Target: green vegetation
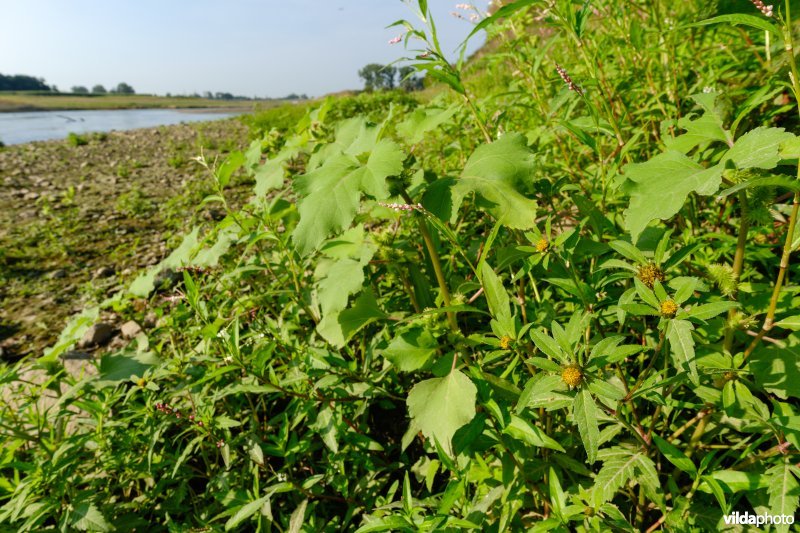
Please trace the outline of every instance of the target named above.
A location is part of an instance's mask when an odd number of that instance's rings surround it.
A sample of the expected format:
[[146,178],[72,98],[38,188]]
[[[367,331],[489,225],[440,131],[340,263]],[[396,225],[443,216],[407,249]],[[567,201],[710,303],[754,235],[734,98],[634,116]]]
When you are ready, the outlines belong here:
[[61,93],[57,94],[27,93],[0,93],[0,112],[9,111],[56,110],[91,109],[134,109],[157,108],[220,108],[241,110],[245,112],[253,110],[257,106],[265,108],[280,106],[284,102],[277,100],[220,100],[195,97],[180,97],[176,96],[168,97],[145,95],[110,93],[99,93],[95,91],[90,94],[75,94]]
[[[439,94],[424,104],[403,93],[379,92],[266,111],[248,119],[253,142],[221,159],[205,153],[195,159],[208,178],[200,207],[217,209],[203,220],[195,216],[168,256],[141,270],[131,282],[74,317],[45,353],[0,368],[4,404],[0,419],[5,445],[0,464],[0,523],[16,530],[279,531],[717,531],[725,528],[724,516],[734,511],[793,517],[798,509],[800,434],[800,298],[795,253],[800,247],[800,139],[796,135],[800,93],[790,1],[772,11],[758,1],[726,4],[549,0],[516,0],[480,17],[491,44],[473,60],[446,61],[425,1],[417,1],[420,22],[401,21],[414,67],[438,85]],[[76,344],[103,324],[129,320],[144,326],[105,350],[79,348],[98,357],[76,365]],[[139,202],[152,192],[142,187],[121,200],[119,209],[148,218]],[[48,249],[64,242],[56,232]],[[253,187],[244,202],[241,184]]]

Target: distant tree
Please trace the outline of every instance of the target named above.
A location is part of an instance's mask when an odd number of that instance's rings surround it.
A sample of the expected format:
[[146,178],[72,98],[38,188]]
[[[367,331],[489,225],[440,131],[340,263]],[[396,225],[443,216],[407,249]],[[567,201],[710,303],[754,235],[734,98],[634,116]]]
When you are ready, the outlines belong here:
[[398,71],[399,86],[406,91],[413,91],[422,90],[424,86],[423,78],[416,76],[414,68],[409,66],[403,66]]
[[375,63],[371,63],[362,68],[358,73],[364,82],[366,91],[389,89],[393,89],[395,85],[395,76],[397,72],[396,68],[392,66],[386,66]]
[[71,88],[71,92],[75,94],[88,94],[89,90],[84,86],[74,86]]
[[214,94],[210,91],[205,91],[204,95],[203,97],[207,99],[214,99]]
[[95,94],[106,94],[107,92],[106,88],[103,85],[99,84],[95,84],[97,85],[93,86],[91,92]]
[[48,91],[52,88],[48,86],[43,78],[37,78],[26,75],[4,75],[0,74],[0,91],[26,91],[31,90]]
[[219,92],[215,93],[214,98],[220,100],[232,100],[235,98],[233,94],[226,92]]
[[133,87],[124,82],[120,82],[112,92],[119,94],[135,94]]

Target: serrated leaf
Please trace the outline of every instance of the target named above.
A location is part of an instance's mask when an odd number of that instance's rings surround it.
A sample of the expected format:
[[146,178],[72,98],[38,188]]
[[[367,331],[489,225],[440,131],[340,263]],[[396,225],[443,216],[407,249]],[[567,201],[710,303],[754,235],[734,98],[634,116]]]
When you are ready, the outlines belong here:
[[731,309],[739,307],[738,302],[722,301],[694,306],[683,314],[684,317],[696,318],[702,320],[706,320],[714,317],[726,312]]
[[599,430],[595,403],[589,391],[585,389],[580,389],[576,395],[573,405],[573,412],[580,436],[587,454],[589,464],[596,462],[599,445]]
[[323,316],[340,311],[346,308],[349,297],[361,290],[364,279],[363,264],[359,261],[346,258],[333,263],[326,271],[325,276],[318,284],[319,301]]
[[397,133],[403,137],[408,144],[416,144],[423,140],[425,133],[434,130],[446,122],[455,114],[458,109],[457,105],[451,105],[450,107],[443,109],[424,107],[419,107],[409,114],[407,119],[397,125]]
[[112,531],[112,527],[108,523],[99,509],[92,503],[82,503],[75,506],[73,513],[74,517],[71,526],[76,529],[81,531],[102,532]]
[[383,355],[395,366],[401,371],[406,372],[417,370],[423,366],[436,351],[438,344],[436,340],[428,330],[420,327],[415,327],[396,336],[389,344],[387,348],[383,351]]
[[699,377],[696,366],[694,346],[695,344],[691,333],[695,327],[689,322],[685,320],[671,320],[667,329],[667,334],[675,366],[680,371],[687,371],[691,380],[694,385],[699,385]]
[[603,465],[595,478],[592,493],[592,501],[595,507],[599,507],[612,500],[616,492],[632,480],[649,487],[659,487],[658,476],[654,465],[650,459],[641,452],[633,452],[624,448],[616,447],[604,451],[600,457],[603,461]]
[[757,384],[769,392],[784,400],[790,397],[800,398],[800,388],[798,384],[800,380],[800,346],[782,348],[778,347],[770,347],[757,350],[752,355],[749,366]]
[[564,363],[568,363],[568,360],[557,342],[543,331],[538,330],[537,328],[530,328],[529,335],[538,349],[550,357]]
[[452,438],[457,430],[471,421],[474,417],[476,412],[475,407],[477,388],[467,376],[458,370],[452,370],[447,376],[440,378],[432,378],[417,383],[410,391],[407,400],[407,404],[412,421],[428,439],[437,439],[442,447],[449,455],[453,456],[452,443]]
[[723,163],[728,160],[732,161],[739,170],[752,168],[769,169],[775,168],[781,159],[780,147],[795,136],[781,128],[758,127],[748,132],[738,139],[733,146],[724,156]]
[[528,149],[526,138],[520,134],[507,134],[497,141],[478,147],[470,157],[461,175],[452,189],[454,212],[454,216],[465,195],[475,192],[480,199],[479,205],[485,207],[496,218],[499,223],[514,229],[530,229],[535,227],[535,222],[537,205],[535,200],[526,197],[520,190],[531,182],[534,169],[534,154]]
[[371,291],[366,291],[358,297],[351,307],[342,311],[324,316],[317,326],[317,330],[323,338],[334,346],[342,347],[349,341],[356,332],[370,323],[386,317],[385,313],[380,309],[374,296]]
[[[768,470],[766,474],[769,478],[769,485],[767,491],[769,495],[769,507],[772,515],[781,515],[794,517],[798,507],[798,498],[800,494],[800,485],[793,471],[791,462],[789,457],[782,457],[781,463]],[[776,526],[776,531],[784,533],[790,531],[789,524],[780,524]]]
[[331,234],[336,234],[349,227],[354,218],[360,203],[361,193],[365,193],[377,199],[386,199],[389,193],[385,181],[387,177],[401,172],[404,155],[396,144],[387,140],[381,140],[376,144],[363,165],[356,156],[342,153],[327,158],[322,166],[295,179],[292,186],[301,198],[298,202],[300,220],[292,235],[298,249],[304,255],[315,249]]
[[624,169],[625,175],[633,184],[629,191],[631,198],[629,207],[625,212],[625,225],[635,243],[647,224],[654,220],[666,220],[678,213],[692,191],[705,196],[717,193],[721,182],[723,166],[718,164],[707,169],[680,152],[669,150],[656,156],[646,162],[629,164]]

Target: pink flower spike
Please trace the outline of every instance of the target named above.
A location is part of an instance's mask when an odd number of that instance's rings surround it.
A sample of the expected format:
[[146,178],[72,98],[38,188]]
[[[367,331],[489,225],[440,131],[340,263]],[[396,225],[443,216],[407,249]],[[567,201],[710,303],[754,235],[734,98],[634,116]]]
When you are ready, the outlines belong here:
[[399,43],[403,40],[404,35],[400,35],[388,41],[388,44],[393,45]]

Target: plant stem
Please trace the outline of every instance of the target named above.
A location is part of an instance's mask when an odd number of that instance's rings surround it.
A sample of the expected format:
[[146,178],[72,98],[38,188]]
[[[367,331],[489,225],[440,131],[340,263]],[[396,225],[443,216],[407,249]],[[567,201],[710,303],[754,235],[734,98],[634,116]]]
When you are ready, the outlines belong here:
[[463,96],[480,129],[483,134],[484,138],[487,143],[492,143],[492,138],[480,114],[472,101],[469,97],[465,92]]
[[[747,197],[745,191],[740,191],[738,196],[740,209],[740,220],[736,251],[734,256],[733,269],[734,280],[737,285],[743,269],[745,251],[747,240],[747,235],[749,227],[748,216]],[[730,353],[734,338],[735,329],[731,323],[735,316],[736,312],[735,308],[728,311],[728,319],[726,327],[724,342],[724,351]],[[737,290],[735,289],[731,296],[735,299]]]
[[[426,246],[442,295],[443,302],[447,308],[451,305],[451,298],[446,279],[443,272],[440,257],[437,251],[426,222],[423,216],[417,216],[417,224]],[[457,332],[459,329],[453,311],[446,311],[448,322],[452,330]],[[403,190],[402,195],[404,199],[408,204],[412,204],[413,202],[407,192]]]

